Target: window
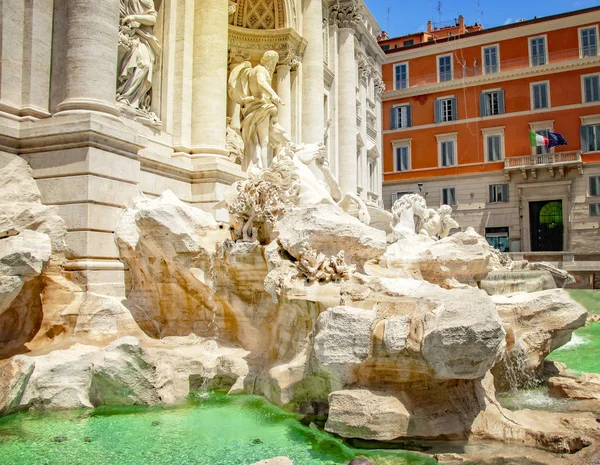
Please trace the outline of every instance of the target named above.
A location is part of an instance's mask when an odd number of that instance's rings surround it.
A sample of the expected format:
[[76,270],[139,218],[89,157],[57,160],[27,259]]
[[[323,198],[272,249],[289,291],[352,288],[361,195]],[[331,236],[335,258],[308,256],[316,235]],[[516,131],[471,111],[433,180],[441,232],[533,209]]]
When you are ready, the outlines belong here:
[[[549,147],[545,146],[536,146],[535,148],[535,152],[537,155],[550,153],[550,151]],[[547,129],[543,129],[541,130],[536,130],[535,133],[542,136],[547,138],[549,130]]]
[[404,191],[400,192],[392,193],[392,205],[399,199],[405,195],[408,195],[413,193],[414,192],[407,191]]
[[452,80],[452,55],[438,56],[438,82],[444,82]]
[[535,83],[531,85],[531,95],[532,109],[541,109],[550,107],[549,101],[548,82],[543,82],[541,83]]
[[540,37],[532,38],[530,40],[530,60],[531,66],[538,66],[543,65],[547,63],[546,48],[546,39],[544,35]]
[[390,49],[390,45],[388,44],[384,44],[386,45],[381,45],[381,47],[384,52],[389,50]]
[[483,70],[484,74],[491,74],[499,72],[498,47],[498,45],[483,47]]
[[583,97],[584,103],[595,102],[600,101],[600,75],[593,75],[591,76],[583,76]]
[[487,141],[487,161],[493,162],[502,160],[502,135],[490,135],[486,137]]
[[596,124],[581,126],[581,148],[582,152],[599,151],[600,149],[600,123]]
[[592,216],[600,216],[600,203],[594,203],[589,205],[589,215]]
[[501,114],[505,114],[504,99],[504,90],[495,90],[493,91],[487,91],[480,94],[480,110],[481,116],[489,116]]
[[589,195],[592,196],[600,196],[600,176],[590,176],[589,181]]
[[444,98],[434,101],[434,118],[436,123],[445,122],[450,121],[457,120],[457,100],[454,96],[449,98]]
[[410,46],[414,44],[414,39],[409,39],[411,40],[406,40],[403,42],[403,46],[405,47]]
[[377,191],[376,170],[376,162],[372,160],[369,160],[369,189],[372,193]]
[[587,57],[596,56],[598,51],[598,30],[596,26],[592,27],[588,27],[579,29],[580,35],[580,57]]
[[443,188],[442,191],[442,204],[447,205],[456,205],[456,195],[455,188]]
[[455,146],[454,141],[444,141],[440,143],[441,147],[441,166],[451,166],[455,165]]
[[489,203],[508,202],[508,198],[509,186],[508,184],[490,184],[489,187]]
[[395,159],[395,163],[394,170],[397,171],[406,171],[410,170],[410,148],[409,143],[405,145],[394,146]]
[[491,227],[489,228],[485,228],[485,237],[489,245],[497,249],[501,252],[509,252],[509,227]]
[[395,129],[411,127],[412,125],[412,113],[410,105],[406,104],[392,107],[390,117],[390,129]]
[[394,79],[395,85],[396,90],[400,89],[404,89],[408,87],[408,63],[402,63],[395,65],[394,69],[395,81]]

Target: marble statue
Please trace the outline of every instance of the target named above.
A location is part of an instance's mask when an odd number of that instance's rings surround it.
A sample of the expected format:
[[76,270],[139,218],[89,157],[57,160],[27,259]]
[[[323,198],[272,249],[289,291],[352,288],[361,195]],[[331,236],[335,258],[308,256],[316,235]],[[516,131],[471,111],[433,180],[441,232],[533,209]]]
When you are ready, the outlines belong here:
[[117,101],[124,110],[159,125],[158,117],[150,111],[152,80],[153,70],[157,57],[161,52],[158,40],[153,31],[157,16],[153,0],[121,0],[120,14],[121,20],[119,35],[119,53],[117,93]]
[[266,51],[260,61],[260,64],[252,68],[251,62],[245,61],[236,66],[231,72],[228,82],[228,92],[231,99],[240,106],[241,132],[245,148],[245,156],[242,166],[244,170],[265,168],[268,163],[268,148],[270,144],[275,146],[291,142],[288,135],[278,122],[278,105],[283,103],[271,86],[274,71],[279,59],[278,53],[274,51]]
[[401,239],[407,234],[420,234],[431,238],[435,240],[447,237],[451,229],[458,228],[458,224],[451,216],[453,208],[447,205],[443,205],[437,210],[427,207],[425,199],[420,194],[409,194],[403,196],[395,202],[392,208],[392,224],[395,240]]

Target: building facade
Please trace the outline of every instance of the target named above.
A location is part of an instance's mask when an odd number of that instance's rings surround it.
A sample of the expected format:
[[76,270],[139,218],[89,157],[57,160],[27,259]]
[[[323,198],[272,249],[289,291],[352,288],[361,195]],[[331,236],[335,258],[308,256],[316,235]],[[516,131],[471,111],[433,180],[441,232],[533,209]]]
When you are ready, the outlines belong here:
[[22,156],[30,163],[45,204],[58,206],[68,228],[69,261],[63,266],[86,288],[106,293],[123,293],[123,269],[112,232],[123,209],[140,193],[153,197],[169,189],[186,202],[211,211],[229,184],[246,177],[239,160],[239,135],[230,115],[235,104],[228,93],[228,74],[242,61],[256,67],[268,50],[278,53],[271,84],[279,96],[278,121],[295,143],[326,143],[330,165],[344,192],[356,192],[374,205],[381,201],[381,116],[382,65],[385,55],[375,40],[380,29],[362,1],[301,0],[37,0],[30,2],[5,2],[0,8],[1,21],[0,104],[0,150]]
[[[494,28],[448,36],[388,50],[383,72],[386,88],[383,98],[384,203],[387,209],[405,192],[421,192],[432,207],[444,203],[454,206],[455,216],[462,227],[473,227],[499,249],[532,259],[558,262],[579,277],[582,285],[591,284],[600,267],[600,64],[598,26],[600,20],[600,7],[547,17]],[[530,131],[546,137],[549,131],[562,134],[569,143],[558,147],[530,146]],[[389,39],[379,42],[383,47],[398,40]]]

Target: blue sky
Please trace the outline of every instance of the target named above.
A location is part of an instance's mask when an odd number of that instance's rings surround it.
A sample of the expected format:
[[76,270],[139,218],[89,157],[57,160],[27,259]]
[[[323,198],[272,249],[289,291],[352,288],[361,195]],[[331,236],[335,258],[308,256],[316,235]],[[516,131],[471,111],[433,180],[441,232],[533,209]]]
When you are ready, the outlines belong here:
[[438,0],[364,0],[378,22],[381,28],[387,31],[390,37],[394,37],[425,30],[427,21],[449,21],[461,14],[465,17],[465,22],[469,25],[481,21],[485,28],[497,26],[513,22],[521,18],[531,19],[595,6],[599,5],[599,0],[530,0],[441,0],[441,16],[437,13]]

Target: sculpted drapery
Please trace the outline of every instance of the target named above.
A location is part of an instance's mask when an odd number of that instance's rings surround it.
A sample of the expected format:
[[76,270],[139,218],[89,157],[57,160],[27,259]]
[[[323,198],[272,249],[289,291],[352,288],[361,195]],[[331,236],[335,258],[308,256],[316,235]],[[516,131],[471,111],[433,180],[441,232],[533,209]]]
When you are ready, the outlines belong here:
[[130,107],[135,112],[150,119],[158,121],[157,117],[150,111],[152,80],[153,69],[158,55],[162,52],[153,31],[157,16],[153,0],[121,0],[120,14],[121,22],[119,36],[119,58],[117,92],[117,102]]

